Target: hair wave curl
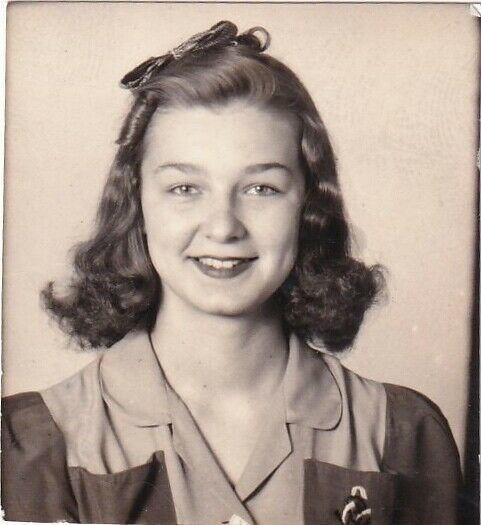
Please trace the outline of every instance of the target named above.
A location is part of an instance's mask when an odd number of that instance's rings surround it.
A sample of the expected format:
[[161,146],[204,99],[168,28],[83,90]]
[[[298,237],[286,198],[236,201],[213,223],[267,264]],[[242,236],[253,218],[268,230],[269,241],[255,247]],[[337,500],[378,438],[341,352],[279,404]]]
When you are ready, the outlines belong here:
[[59,322],[62,329],[76,340],[81,347],[109,347],[133,329],[151,329],[161,300],[161,283],[149,257],[147,242],[144,234],[140,194],[143,139],[152,116],[159,109],[180,106],[221,106],[237,100],[244,100],[262,107],[295,115],[300,125],[300,156],[306,179],[306,196],[300,224],[298,256],[294,268],[278,294],[287,326],[302,337],[332,351],[343,350],[351,345],[359,329],[365,313],[384,285],[382,270],[378,265],[367,267],[350,255],[350,236],[337,174],[334,155],[327,131],[307,90],[293,72],[278,60],[247,45],[238,44],[209,50],[200,54],[189,54],[171,63],[139,88],[131,90],[135,99],[125,119],[117,142],[119,146],[99,204],[95,231],[91,239],[75,247],[74,274],[65,295],[59,295],[51,281],[42,292],[43,304]]

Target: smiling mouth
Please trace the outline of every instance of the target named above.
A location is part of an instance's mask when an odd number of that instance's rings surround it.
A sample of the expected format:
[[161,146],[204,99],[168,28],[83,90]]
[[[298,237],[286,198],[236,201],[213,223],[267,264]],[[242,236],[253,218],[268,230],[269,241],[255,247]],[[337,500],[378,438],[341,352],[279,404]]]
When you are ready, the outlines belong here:
[[222,278],[230,278],[238,275],[249,268],[253,262],[257,259],[257,257],[247,258],[220,258],[209,256],[203,256],[201,257],[192,257],[190,258],[202,273],[211,277]]

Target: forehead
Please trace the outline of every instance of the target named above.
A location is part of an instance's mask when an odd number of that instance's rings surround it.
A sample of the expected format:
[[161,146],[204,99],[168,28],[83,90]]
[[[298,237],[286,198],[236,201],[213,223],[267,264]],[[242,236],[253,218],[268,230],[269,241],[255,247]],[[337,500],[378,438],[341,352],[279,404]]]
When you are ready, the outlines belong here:
[[211,160],[240,163],[265,162],[274,161],[297,165],[299,153],[299,126],[296,118],[290,114],[248,104],[244,102],[235,102],[225,106],[212,108],[202,106],[171,108],[167,110],[158,110],[154,115],[147,131],[144,144],[144,161],[172,161],[207,162]]

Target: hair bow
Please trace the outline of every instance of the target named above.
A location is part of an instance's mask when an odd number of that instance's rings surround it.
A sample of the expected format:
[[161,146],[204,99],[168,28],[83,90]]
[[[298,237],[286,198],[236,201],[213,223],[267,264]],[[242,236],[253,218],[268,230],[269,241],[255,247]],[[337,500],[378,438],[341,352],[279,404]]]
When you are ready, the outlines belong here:
[[[265,29],[261,27],[255,27],[240,35],[237,35],[238,29],[236,25],[229,21],[221,21],[216,24],[206,31],[195,34],[187,40],[167,53],[158,57],[152,57],[137,66],[123,77],[120,83],[121,87],[131,89],[140,87],[149,81],[155,73],[161,70],[174,60],[178,60],[190,53],[199,53],[215,47],[219,47],[231,45],[244,44],[257,48],[259,51],[263,51],[268,47],[270,40],[269,35]],[[258,31],[264,32],[265,40],[263,45],[254,34]]]

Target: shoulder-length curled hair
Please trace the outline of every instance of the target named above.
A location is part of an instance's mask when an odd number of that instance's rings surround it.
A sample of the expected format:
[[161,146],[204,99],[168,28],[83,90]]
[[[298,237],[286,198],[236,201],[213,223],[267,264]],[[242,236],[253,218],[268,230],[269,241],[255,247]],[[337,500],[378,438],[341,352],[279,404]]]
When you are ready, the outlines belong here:
[[310,96],[301,82],[289,68],[263,51],[264,47],[254,32],[250,31],[232,45],[214,46],[201,52],[187,52],[181,57],[170,57],[166,64],[132,88],[133,104],[123,124],[118,141],[118,149],[99,206],[95,231],[91,239],[76,247],[74,262],[75,273],[66,295],[58,296],[51,281],[42,292],[44,305],[56,317],[64,331],[73,336],[82,347],[109,347],[132,330],[152,328],[160,302],[161,284],[150,258],[144,233],[140,194],[143,140],[150,121],[157,108],[201,106],[216,107],[240,100],[262,107],[295,115],[300,125],[299,151],[306,182],[306,195],[300,223],[298,256],[294,268],[278,294],[286,325],[301,337],[333,351],[345,349],[353,342],[367,309],[372,303],[383,284],[382,271],[376,266],[369,268],[351,257],[349,231],[342,200],[332,147],[326,129]]

